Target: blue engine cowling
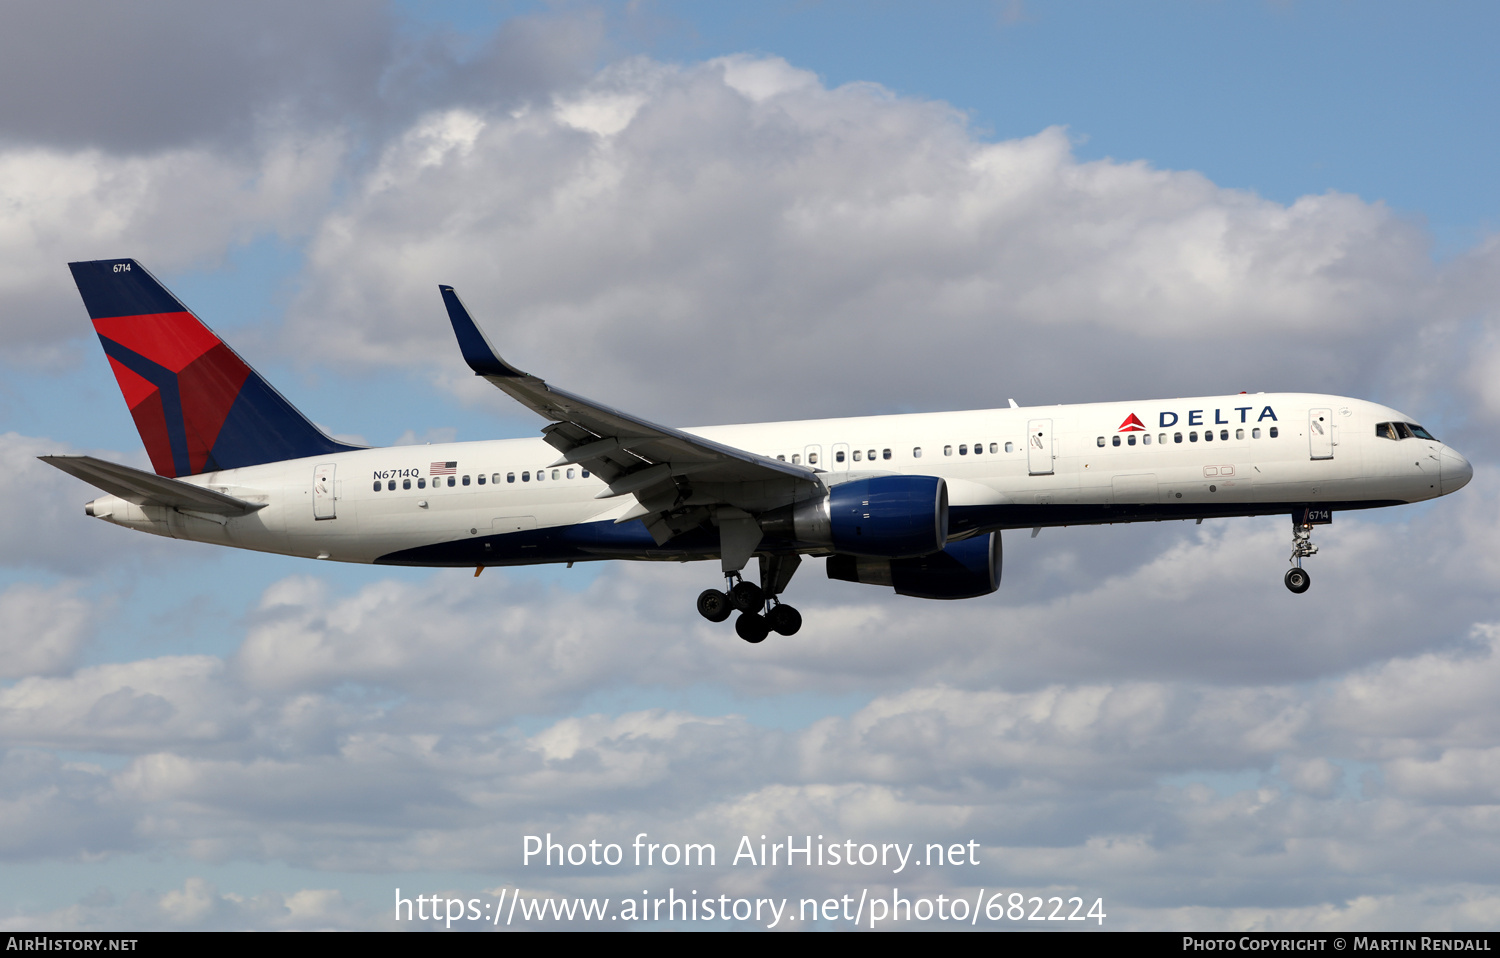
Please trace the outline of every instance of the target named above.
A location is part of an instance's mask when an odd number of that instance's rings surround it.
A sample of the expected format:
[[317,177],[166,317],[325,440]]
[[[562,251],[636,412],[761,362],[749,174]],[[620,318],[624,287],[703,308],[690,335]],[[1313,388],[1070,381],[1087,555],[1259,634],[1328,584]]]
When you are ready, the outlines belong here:
[[970,598],[990,594],[999,588],[1002,569],[1001,534],[995,532],[949,544],[942,550],[925,556],[892,559],[870,558],[844,554],[830,556],[826,566],[828,578],[893,587],[898,594],[931,599],[953,599]]
[[946,484],[941,478],[926,476],[884,476],[846,482],[831,487],[826,500],[829,544],[839,551],[859,555],[888,557],[921,556],[942,548],[948,533],[948,502]]
[[809,499],[764,513],[757,519],[765,535],[806,545],[829,547],[840,553],[887,558],[924,556],[943,549],[949,526],[947,487],[943,479],[930,476],[879,476],[834,484],[822,498]]

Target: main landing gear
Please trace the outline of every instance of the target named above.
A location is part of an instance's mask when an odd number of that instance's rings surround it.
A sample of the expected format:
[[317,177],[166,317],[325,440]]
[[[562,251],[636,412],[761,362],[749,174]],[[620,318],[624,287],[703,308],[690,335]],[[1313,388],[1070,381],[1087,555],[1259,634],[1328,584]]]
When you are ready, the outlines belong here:
[[747,642],[760,643],[773,631],[786,637],[794,634],[801,628],[802,618],[797,609],[781,603],[777,597],[784,590],[800,562],[800,556],[764,556],[760,558],[761,586],[746,581],[736,572],[727,573],[726,591],[711,589],[703,591],[697,599],[698,612],[711,622],[725,622],[736,610],[740,613],[735,624],[736,633]]
[[1287,572],[1284,578],[1285,586],[1296,595],[1306,592],[1310,586],[1310,574],[1301,567],[1302,559],[1317,554],[1319,548],[1311,542],[1312,525],[1294,521],[1292,554],[1289,561],[1294,565]]

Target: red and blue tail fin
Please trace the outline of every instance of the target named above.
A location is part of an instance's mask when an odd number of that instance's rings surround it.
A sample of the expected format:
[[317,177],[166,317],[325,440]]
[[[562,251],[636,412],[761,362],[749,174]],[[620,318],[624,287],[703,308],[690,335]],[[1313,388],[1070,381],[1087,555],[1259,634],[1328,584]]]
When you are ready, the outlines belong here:
[[336,441],[319,430],[133,259],[115,259],[68,264],[157,474],[171,478],[356,449]]

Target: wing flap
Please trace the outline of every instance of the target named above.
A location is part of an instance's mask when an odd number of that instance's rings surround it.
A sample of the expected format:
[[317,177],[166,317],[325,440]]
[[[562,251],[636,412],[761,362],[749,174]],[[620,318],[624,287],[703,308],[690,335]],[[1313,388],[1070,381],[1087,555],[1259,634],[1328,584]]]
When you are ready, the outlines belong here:
[[264,507],[265,503],[251,502],[193,484],[88,456],[53,455],[37,457],[60,470],[93,485],[107,493],[138,505],[158,505],[221,516],[242,516]]

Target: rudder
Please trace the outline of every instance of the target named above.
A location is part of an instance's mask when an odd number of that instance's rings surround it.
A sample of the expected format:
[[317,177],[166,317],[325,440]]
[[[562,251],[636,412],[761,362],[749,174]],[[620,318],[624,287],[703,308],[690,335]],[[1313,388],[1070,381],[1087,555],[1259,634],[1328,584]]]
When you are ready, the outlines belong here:
[[68,264],[157,475],[171,478],[356,449],[327,436],[284,398],[136,261],[128,258]]

